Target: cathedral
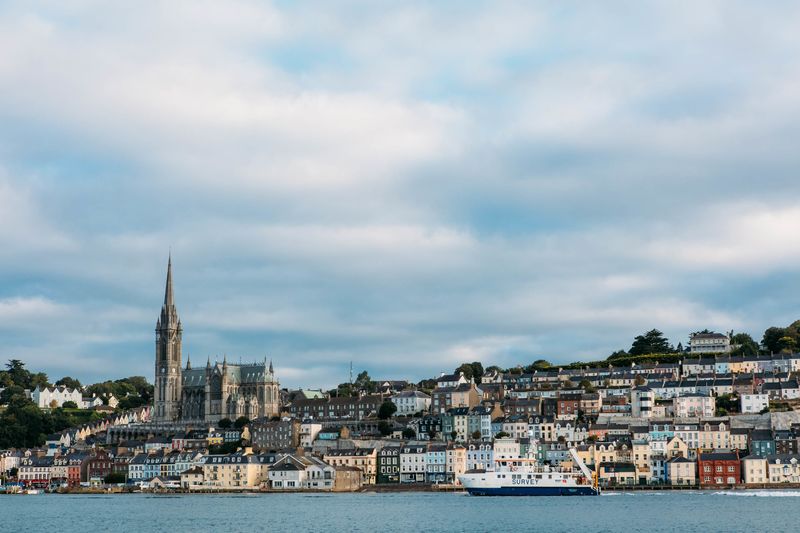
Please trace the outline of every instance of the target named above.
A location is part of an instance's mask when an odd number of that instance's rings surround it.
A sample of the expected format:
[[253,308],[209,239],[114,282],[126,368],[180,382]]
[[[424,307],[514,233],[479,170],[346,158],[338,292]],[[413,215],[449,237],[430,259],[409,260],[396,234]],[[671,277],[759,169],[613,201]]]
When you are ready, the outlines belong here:
[[188,358],[185,368],[182,368],[182,326],[174,301],[171,256],[168,265],[164,302],[156,327],[156,346],[153,419],[162,422],[177,422],[216,423],[223,418],[235,419],[242,416],[252,419],[280,415],[279,384],[274,374],[271,362],[247,364],[228,364],[226,356],[222,364],[210,362],[210,357],[204,368],[193,369]]

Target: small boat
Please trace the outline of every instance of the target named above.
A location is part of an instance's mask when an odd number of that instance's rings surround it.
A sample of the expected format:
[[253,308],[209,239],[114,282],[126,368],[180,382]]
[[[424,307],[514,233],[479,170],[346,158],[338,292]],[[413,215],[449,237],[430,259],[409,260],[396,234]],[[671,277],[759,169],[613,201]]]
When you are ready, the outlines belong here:
[[589,470],[577,454],[574,448],[569,450],[574,463],[578,466],[579,471],[554,469],[546,465],[541,465],[533,458],[495,459],[496,467],[494,471],[469,471],[458,477],[461,483],[470,495],[481,496],[592,496],[601,494],[596,475]]
[[43,493],[43,491],[39,489],[27,489],[24,493],[24,494],[31,495],[38,495]]

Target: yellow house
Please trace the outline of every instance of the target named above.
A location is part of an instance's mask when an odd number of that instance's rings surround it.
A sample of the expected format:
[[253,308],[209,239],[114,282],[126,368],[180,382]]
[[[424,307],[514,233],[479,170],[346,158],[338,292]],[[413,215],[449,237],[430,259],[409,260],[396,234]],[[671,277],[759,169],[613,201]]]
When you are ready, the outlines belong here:
[[247,455],[236,453],[225,455],[208,455],[202,465],[204,484],[206,488],[221,490],[247,490],[258,489],[260,481],[262,466],[257,457],[251,454]]
[[676,436],[669,440],[668,441],[665,450],[667,460],[669,460],[677,457],[681,457],[688,458],[688,446],[681,438]]
[[742,459],[742,466],[743,482],[746,484],[760,484],[769,483],[769,478],[768,473],[767,462],[765,458],[757,456],[749,456]]
[[458,477],[466,472],[467,460],[466,447],[459,445],[451,444],[448,445],[446,453],[446,472],[453,475],[453,483],[457,485],[460,484]]
[[766,462],[768,467],[769,483],[773,484],[794,483],[792,484],[800,483],[800,464],[798,461],[798,456],[792,455],[777,455],[775,456],[768,456]]

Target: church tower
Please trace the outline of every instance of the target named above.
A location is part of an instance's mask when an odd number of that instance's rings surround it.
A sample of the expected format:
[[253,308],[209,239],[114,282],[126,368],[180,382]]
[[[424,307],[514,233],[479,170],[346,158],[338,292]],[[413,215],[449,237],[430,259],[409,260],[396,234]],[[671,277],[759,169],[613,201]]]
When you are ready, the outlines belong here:
[[164,302],[161,311],[160,317],[156,326],[156,352],[154,389],[154,412],[153,417],[156,421],[171,422],[181,418],[180,407],[182,398],[181,353],[182,326],[174,302],[171,259],[171,253],[168,264]]

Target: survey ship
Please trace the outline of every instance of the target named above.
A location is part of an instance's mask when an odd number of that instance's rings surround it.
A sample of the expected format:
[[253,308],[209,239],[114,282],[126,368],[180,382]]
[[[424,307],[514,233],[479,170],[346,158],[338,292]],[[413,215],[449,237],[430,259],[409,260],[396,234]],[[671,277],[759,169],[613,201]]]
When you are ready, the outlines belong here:
[[601,494],[596,475],[581,461],[574,448],[568,450],[579,471],[552,468],[546,465],[539,465],[535,458],[528,457],[524,458],[495,459],[495,471],[469,471],[458,478],[470,495],[481,496],[591,496]]

